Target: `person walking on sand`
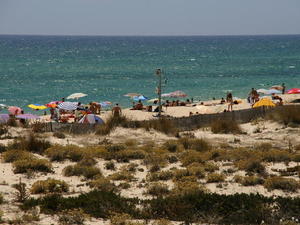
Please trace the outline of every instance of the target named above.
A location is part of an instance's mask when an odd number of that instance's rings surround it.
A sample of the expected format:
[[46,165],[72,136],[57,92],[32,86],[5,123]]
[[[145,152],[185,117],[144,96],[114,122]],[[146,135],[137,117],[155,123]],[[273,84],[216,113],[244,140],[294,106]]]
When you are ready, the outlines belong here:
[[230,91],[227,95],[226,100],[228,104],[228,110],[226,111],[232,111],[233,109],[232,110],[233,106],[233,97],[231,92]]
[[286,90],[285,84],[286,83],[282,83],[282,94],[285,94],[285,88]]
[[121,108],[120,108],[118,103],[115,103],[117,104],[113,107],[112,112],[113,116],[116,117],[120,116],[121,114]]

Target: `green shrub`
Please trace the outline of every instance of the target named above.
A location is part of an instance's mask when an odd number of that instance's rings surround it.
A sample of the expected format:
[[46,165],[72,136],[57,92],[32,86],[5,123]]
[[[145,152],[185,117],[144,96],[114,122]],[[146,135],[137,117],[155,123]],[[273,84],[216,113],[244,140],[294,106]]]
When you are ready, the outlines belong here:
[[111,182],[110,181],[109,179],[102,177],[100,178],[98,178],[89,182],[89,186],[92,188],[96,189],[100,191],[109,192],[115,192],[117,191],[117,187]]
[[217,173],[210,173],[212,174],[208,174],[206,178],[208,184],[209,183],[213,183],[224,182],[225,180],[225,175]]
[[32,153],[22,150],[9,150],[7,151],[2,154],[3,160],[3,161],[8,163],[9,162],[13,162],[17,160],[25,159],[29,159],[34,158],[34,155]]
[[105,147],[108,152],[115,153],[123,150],[127,148],[123,145],[117,144],[112,144],[114,145],[109,145]]
[[148,166],[159,165],[157,166],[163,167],[167,164],[168,160],[167,161],[169,153],[167,151],[163,150],[154,150],[150,153],[146,154],[145,158],[143,159],[143,163]]
[[32,185],[31,190],[30,190],[32,194],[38,194],[55,193],[59,193],[68,192],[69,190],[69,185],[64,181],[48,178],[47,180],[41,180],[37,181]]
[[175,182],[174,188],[171,191],[171,195],[178,196],[182,196],[191,194],[201,192],[205,192],[207,191],[205,187],[197,182],[191,181],[178,181],[180,182]]
[[180,160],[183,166],[187,166],[193,163],[205,163],[203,162],[207,161],[207,157],[206,159],[203,154],[199,152],[192,150],[190,151],[184,152],[181,156]]
[[13,162],[14,172],[15,173],[25,173],[29,171],[29,170],[33,171],[44,172],[52,172],[52,167],[51,163],[47,160],[45,159],[29,158],[27,159],[21,159]]
[[87,179],[93,179],[93,178],[102,176],[101,170],[99,168],[92,166],[86,166],[78,164],[74,165],[70,165],[64,168],[63,173],[64,175],[69,177],[70,176],[83,176]]
[[158,183],[154,183],[150,185],[147,189],[146,193],[153,196],[163,196],[169,193],[170,192],[167,185],[166,184]]
[[291,178],[286,178],[275,176],[276,177],[271,177],[265,180],[264,187],[268,189],[269,190],[280,189],[286,191],[292,192],[296,192],[300,187],[300,185],[299,181],[297,181]]
[[211,149],[211,144],[210,146],[209,142],[204,139],[195,139],[193,140],[192,141],[192,149],[195,149],[193,150],[204,152],[202,151],[207,151]]
[[200,178],[204,178],[205,176],[205,168],[199,164],[192,164],[188,166],[187,169],[191,175],[195,176],[200,179]]
[[139,150],[122,150],[124,151],[117,152],[113,154],[111,154],[111,157],[105,159],[114,159],[118,162],[129,162],[130,160],[143,159],[145,158],[145,153],[143,151]]
[[0,136],[1,136],[8,133],[8,128],[5,126],[1,124],[0,125]]
[[211,129],[213,133],[219,133],[230,134],[228,133],[237,134],[241,134],[242,132],[242,131],[239,125],[236,121],[232,120],[228,120],[223,119],[219,120],[215,120],[211,125]]

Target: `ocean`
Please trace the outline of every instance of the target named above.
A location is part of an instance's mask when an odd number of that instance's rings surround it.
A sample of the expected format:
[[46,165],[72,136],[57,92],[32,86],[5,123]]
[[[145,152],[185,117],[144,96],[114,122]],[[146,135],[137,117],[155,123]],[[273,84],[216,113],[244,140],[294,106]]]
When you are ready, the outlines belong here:
[[131,99],[123,95],[132,92],[138,92],[150,98],[156,98],[155,91],[158,79],[154,73],[157,68],[162,68],[164,72],[163,93],[179,90],[186,92],[189,98],[196,100],[202,100],[225,97],[227,91],[231,91],[234,96],[245,98],[252,87],[257,88],[268,88],[273,85],[285,83],[287,88],[300,88],[300,35],[272,36],[211,36],[167,37],[124,37],[94,36],[22,36],[0,35],[0,103],[10,105],[24,107],[25,111],[30,110],[25,106],[32,103],[45,104],[53,100],[57,100],[79,91],[89,95],[79,100],[84,103],[105,101],[118,102],[124,107],[131,106]]

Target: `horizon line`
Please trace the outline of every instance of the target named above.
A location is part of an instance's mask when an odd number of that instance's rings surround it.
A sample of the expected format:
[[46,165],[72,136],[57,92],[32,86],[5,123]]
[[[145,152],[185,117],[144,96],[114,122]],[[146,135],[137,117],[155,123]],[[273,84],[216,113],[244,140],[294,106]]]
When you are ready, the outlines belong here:
[[0,32],[0,36],[51,36],[64,37],[62,36],[70,37],[74,36],[79,37],[216,37],[233,36],[231,37],[238,36],[296,36],[300,35],[300,33],[282,34],[231,34],[182,34],[169,34],[171,35],[165,34],[150,34],[146,35],[132,34],[1,34]]

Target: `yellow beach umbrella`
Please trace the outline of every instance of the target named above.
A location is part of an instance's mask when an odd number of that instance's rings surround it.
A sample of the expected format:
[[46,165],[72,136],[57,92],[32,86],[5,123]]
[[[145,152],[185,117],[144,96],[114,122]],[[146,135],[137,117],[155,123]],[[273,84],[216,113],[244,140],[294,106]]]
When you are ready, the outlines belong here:
[[36,104],[32,104],[28,105],[28,107],[36,110],[42,110],[48,108],[44,105]]
[[253,105],[253,108],[265,106],[270,107],[275,107],[276,105],[272,102],[273,101],[267,98],[264,98],[260,100]]

